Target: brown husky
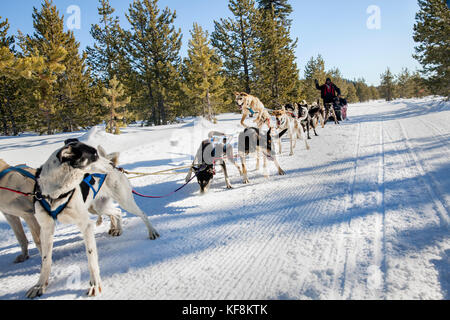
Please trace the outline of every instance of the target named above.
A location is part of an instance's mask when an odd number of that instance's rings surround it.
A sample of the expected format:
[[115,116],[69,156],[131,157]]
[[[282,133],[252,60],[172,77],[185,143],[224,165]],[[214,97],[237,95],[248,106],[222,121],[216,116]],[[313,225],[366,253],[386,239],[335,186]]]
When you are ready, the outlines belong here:
[[241,110],[242,110],[242,114],[241,125],[246,128],[249,128],[244,122],[248,116],[256,114],[256,118],[254,121],[257,125],[260,130],[265,122],[270,130],[270,123],[266,120],[271,118],[268,112],[265,108],[262,102],[256,97],[243,92],[235,92],[236,102]]

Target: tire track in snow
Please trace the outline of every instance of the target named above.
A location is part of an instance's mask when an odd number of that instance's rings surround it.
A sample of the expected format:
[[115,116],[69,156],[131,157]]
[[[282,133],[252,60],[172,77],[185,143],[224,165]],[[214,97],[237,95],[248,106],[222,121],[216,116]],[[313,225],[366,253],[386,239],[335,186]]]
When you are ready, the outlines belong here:
[[[363,134],[364,140],[358,144],[354,174],[354,180],[351,194],[348,204],[348,211],[350,215],[347,228],[343,237],[346,248],[344,271],[340,293],[341,297],[345,299],[382,299],[384,292],[384,282],[385,256],[384,243],[385,235],[384,218],[385,214],[384,203],[384,139],[383,118],[376,122],[363,124],[365,133]],[[372,207],[373,212],[362,212],[364,206]],[[371,175],[370,166],[377,166],[376,174]],[[363,228],[369,224],[373,224],[372,228]],[[378,141],[377,148],[373,145],[373,141]],[[364,264],[364,261],[371,261],[369,265]],[[378,131],[372,126],[377,126]]]
[[[430,193],[430,180],[426,179],[427,173],[420,163],[417,155],[413,156],[414,150],[406,130],[400,120],[391,121],[391,129],[386,131],[386,135],[390,140],[392,148],[389,170],[392,170],[391,174],[389,191],[390,197],[389,203],[388,230],[389,243],[386,247],[388,251],[386,265],[390,267],[387,271],[386,277],[387,299],[442,299],[443,294],[439,285],[438,273],[431,261],[437,256],[442,256],[446,246],[445,242],[448,235],[448,229],[445,225],[438,210],[440,199]],[[417,125],[411,126],[417,131]],[[392,137],[396,132],[399,136]],[[412,120],[407,120],[411,124]]]
[[[338,234],[338,240],[336,244],[336,252],[334,272],[335,275],[333,283],[333,289],[334,299],[342,299],[345,285],[347,266],[348,259],[346,249],[344,256],[344,242],[347,242],[347,239],[345,235],[345,230],[341,230]],[[352,175],[350,175],[350,194],[346,195],[346,199],[345,203],[344,212],[348,215],[350,209],[353,202],[355,185],[356,181],[358,162],[360,148],[361,134],[361,123],[358,123],[357,136],[354,153],[354,163],[352,171]],[[338,263],[338,259],[342,259],[343,256],[344,260],[342,264],[341,279],[336,276],[341,265]],[[351,216],[349,222],[349,224],[351,220]]]
[[[314,262],[313,267],[307,265],[300,274],[301,294],[309,297],[318,290],[317,285],[314,281],[322,282],[320,288],[322,291],[319,295],[312,298],[326,299],[336,298],[336,293],[332,284],[337,283],[342,274],[343,266],[341,253],[342,249],[342,223],[345,219],[345,212],[346,202],[341,200],[346,198],[347,191],[342,191],[338,195],[334,195],[338,200],[338,207],[335,206],[336,202],[331,203],[330,199],[323,199],[318,207],[314,207],[314,215],[311,219],[329,212],[336,214],[340,212],[340,216],[333,218],[329,216],[323,218],[332,218],[334,222],[331,226],[325,226],[321,225],[309,231],[312,235],[314,239],[307,239],[313,243],[305,250],[314,253],[308,258]],[[351,186],[354,169],[353,167],[348,167],[348,163],[343,162],[337,168],[340,173],[332,173],[331,170],[315,170],[321,173],[314,177],[320,181],[325,177],[336,176],[343,180],[350,181],[346,184]],[[353,155],[353,159],[358,149],[358,137],[355,142],[356,147]],[[329,236],[329,241],[324,244],[324,235]],[[350,139],[346,139],[345,143],[350,143]],[[355,136],[359,136],[359,130]],[[352,191],[349,186],[348,191]]]
[[449,134],[450,134],[449,132],[444,132],[430,121],[425,119],[421,119],[419,122],[423,124],[430,129],[436,133],[437,133],[433,138],[440,141],[443,147],[449,152],[450,152],[450,150],[449,141],[442,138],[442,135]]
[[419,176],[426,188],[434,204],[440,220],[443,227],[448,228],[450,220],[448,211],[445,206],[445,201],[440,198],[440,197],[434,190],[439,184],[428,172],[424,170],[421,159],[419,158],[412,145],[410,141],[406,131],[403,125],[400,121],[397,121],[404,139],[407,150],[412,160],[415,164],[418,171],[420,175]]
[[[302,214],[296,222],[289,221],[289,216],[296,213],[296,209],[291,207],[278,213],[279,219],[276,223],[271,224],[271,228],[277,231],[281,231],[279,225],[288,222],[288,227],[282,227],[283,234],[287,234],[287,238],[282,241],[279,241],[279,245],[275,248],[269,246],[260,252],[269,251],[274,252],[280,256],[289,256],[294,255],[294,261],[296,256],[294,252],[298,251],[305,244],[301,237],[298,236],[299,229],[302,225],[327,212],[333,212],[332,208],[328,208],[329,204],[327,200],[322,200],[320,205],[314,200],[324,195],[322,191],[323,186],[319,185],[311,184],[306,188],[300,188],[301,192],[298,192],[299,186],[298,181],[294,181],[295,177],[282,178],[291,180],[289,183],[290,188],[281,191],[281,195],[287,195],[287,202],[300,198],[310,201],[306,207],[302,207]],[[282,259],[274,259],[271,262],[270,252],[262,254],[266,258],[256,263],[247,269],[238,271],[245,276],[252,269],[258,269],[258,266],[265,267],[270,270],[282,270],[285,265],[289,265],[290,258]],[[331,168],[326,166],[311,172],[306,179],[319,179],[330,175],[332,170],[345,170],[346,164],[344,163],[337,167]],[[334,249],[330,244],[324,250],[317,250],[317,255],[313,259],[316,267],[329,259],[330,254]],[[316,247],[316,243],[323,243],[323,226],[319,226],[304,230],[310,235],[314,233],[314,244],[312,248]],[[274,204],[273,200],[280,196],[280,189],[275,191],[258,204],[263,207],[269,207]],[[273,284],[282,282],[281,279],[286,275],[279,274],[275,277],[271,278],[271,281],[266,285],[270,287]],[[301,277],[298,279],[294,271],[293,275],[296,281],[296,287],[302,286],[305,279]],[[304,270],[299,273],[307,275],[309,270]],[[333,211],[339,211],[335,207]],[[315,195],[311,199],[311,195]],[[289,266],[285,268],[289,270]],[[312,192],[315,188],[317,190]],[[310,195],[306,197],[304,195]],[[325,266],[329,265],[325,263]]]

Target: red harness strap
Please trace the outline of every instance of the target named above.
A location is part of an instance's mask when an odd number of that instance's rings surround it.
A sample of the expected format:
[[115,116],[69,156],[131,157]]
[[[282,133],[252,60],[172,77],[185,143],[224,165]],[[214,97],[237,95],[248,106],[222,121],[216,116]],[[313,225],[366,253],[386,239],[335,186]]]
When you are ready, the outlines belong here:
[[8,188],[4,187],[0,187],[1,190],[4,190],[12,192],[18,194],[25,196],[32,196],[35,194],[30,193],[26,193],[16,190],[15,190]]

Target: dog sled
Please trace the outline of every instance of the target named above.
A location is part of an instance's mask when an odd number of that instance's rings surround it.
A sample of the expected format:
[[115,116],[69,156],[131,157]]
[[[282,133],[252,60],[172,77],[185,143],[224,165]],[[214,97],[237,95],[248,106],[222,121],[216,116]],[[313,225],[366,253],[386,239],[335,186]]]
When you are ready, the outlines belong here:
[[[348,106],[347,102],[345,98],[336,98],[335,103],[326,103],[325,106],[329,108],[333,108],[337,119],[335,120],[339,121],[342,121],[347,119],[347,110]],[[332,112],[329,113],[328,121],[335,121],[334,116]]]

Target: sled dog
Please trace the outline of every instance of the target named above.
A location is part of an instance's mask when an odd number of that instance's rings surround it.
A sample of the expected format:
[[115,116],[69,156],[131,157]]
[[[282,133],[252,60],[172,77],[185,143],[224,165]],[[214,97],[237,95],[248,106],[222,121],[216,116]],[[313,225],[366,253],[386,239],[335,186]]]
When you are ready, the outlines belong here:
[[247,128],[239,134],[238,143],[238,153],[242,165],[243,183],[248,184],[249,182],[246,161],[246,155],[257,155],[257,167],[258,169],[259,155],[262,151],[263,155],[263,160],[264,176],[268,179],[267,166],[267,159],[273,162],[278,170],[279,175],[285,175],[285,172],[281,168],[277,160],[275,152],[273,150],[273,139],[279,139],[285,132],[272,136],[273,133],[271,128],[267,133],[257,128],[251,127],[253,128]]
[[[26,236],[20,219],[23,219],[27,224],[29,228],[34,242],[39,252],[41,252],[40,237],[40,227],[34,215],[34,205],[32,196],[25,196],[6,190],[0,190],[0,210],[4,215],[7,221],[10,225],[16,237],[21,248],[21,254],[17,256],[14,262],[17,263],[23,262],[29,258],[28,249],[28,240]],[[18,166],[21,170],[11,170],[12,167],[0,159],[0,173],[9,170],[0,177],[0,186],[28,194],[32,194],[34,190],[36,170],[23,165]],[[100,223],[102,215],[108,215],[111,221],[111,226],[108,233],[113,236],[118,236],[122,234],[121,221],[122,217],[120,209],[114,207],[111,200],[102,199],[101,201],[95,200],[93,204],[89,209],[90,213],[99,215],[98,225]],[[118,154],[113,154],[107,155],[100,146],[99,149],[103,151],[102,156],[114,162],[117,161]],[[71,141],[73,139],[68,139],[66,143]],[[30,173],[27,176],[26,172]]]
[[[160,236],[150,223],[147,217],[139,208],[133,199],[131,186],[123,173],[114,167],[113,163],[99,155],[96,149],[78,141],[72,141],[54,152],[49,158],[36,172],[37,179],[35,188],[36,200],[34,205],[36,218],[41,228],[41,252],[42,260],[40,276],[38,282],[27,293],[27,297],[32,298],[42,295],[47,289],[52,261],[53,236],[56,221],[67,224],[77,224],[84,238],[90,274],[90,284],[87,294],[92,297],[101,293],[101,282],[96,243],[93,228],[93,223],[89,218],[89,207],[94,206],[101,207],[102,203],[108,203],[110,197],[118,202],[122,208],[140,217],[146,225],[148,230],[150,239],[155,239]],[[94,203],[95,199],[99,203]]]
[[[236,102],[242,111],[242,116],[240,124],[245,128],[249,128],[244,122],[248,116],[252,116],[256,114],[256,117],[254,121],[257,125],[260,130],[264,124],[266,119],[270,119],[270,116],[268,112],[265,108],[262,102],[256,97],[248,94],[244,92],[235,92]],[[270,127],[269,123],[268,125],[269,129]]]
[[[287,131],[290,142],[290,156],[294,155],[294,149],[296,145],[296,138],[301,139],[303,138],[304,132],[301,122],[304,118],[299,118],[296,116],[299,112],[298,106],[296,103],[294,109],[292,113],[285,108],[290,106],[283,106],[281,110],[276,110],[272,113],[276,119],[276,127],[279,132]],[[279,154],[283,153],[282,152],[282,146],[281,139],[282,138],[278,139],[279,149]],[[309,150],[309,146],[305,137],[306,150]]]
[[[199,147],[195,156],[191,167],[185,179],[186,183],[190,181],[194,171],[202,194],[208,191],[216,173],[215,166],[220,165],[223,171],[227,189],[231,189],[232,187],[230,183],[227,169],[226,162],[232,163],[238,170],[242,176],[240,166],[235,162],[233,146],[227,142],[226,134],[219,132],[213,132],[208,133],[209,138],[208,140],[204,140]],[[215,137],[218,137],[219,141],[215,143]]]

